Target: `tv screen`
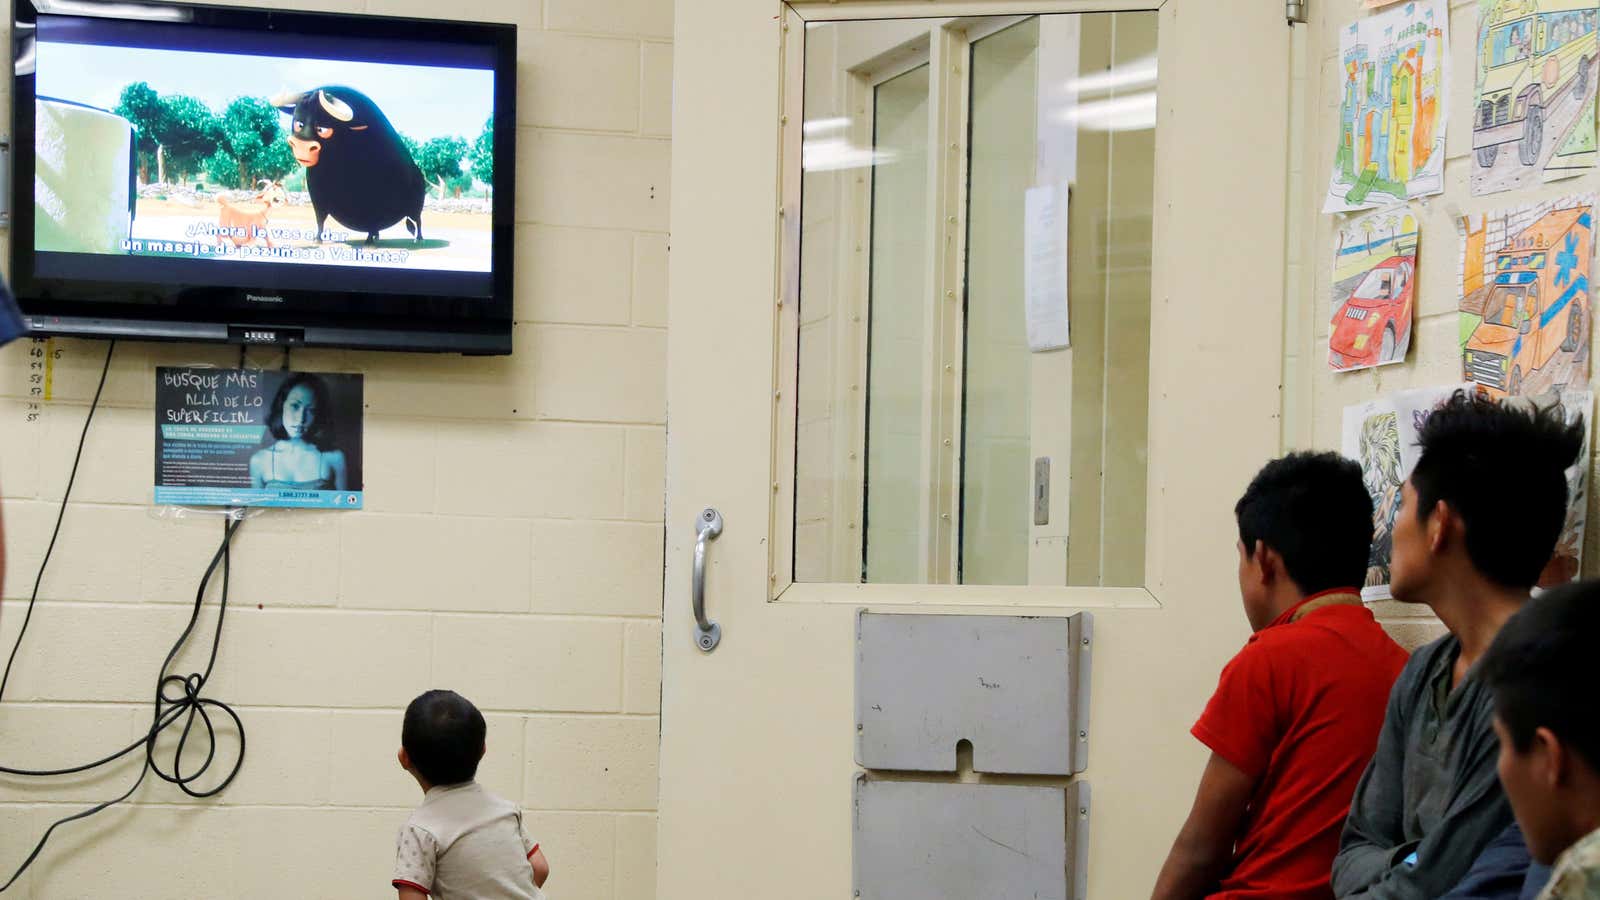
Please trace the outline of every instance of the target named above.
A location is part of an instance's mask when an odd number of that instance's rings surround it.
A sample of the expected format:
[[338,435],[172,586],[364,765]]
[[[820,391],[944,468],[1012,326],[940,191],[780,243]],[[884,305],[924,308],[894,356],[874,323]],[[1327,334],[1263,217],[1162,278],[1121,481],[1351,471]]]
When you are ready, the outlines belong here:
[[189,6],[108,4],[109,15],[67,15],[21,0],[17,3],[13,281],[32,328],[45,333],[496,353],[510,352],[515,53],[515,27]]

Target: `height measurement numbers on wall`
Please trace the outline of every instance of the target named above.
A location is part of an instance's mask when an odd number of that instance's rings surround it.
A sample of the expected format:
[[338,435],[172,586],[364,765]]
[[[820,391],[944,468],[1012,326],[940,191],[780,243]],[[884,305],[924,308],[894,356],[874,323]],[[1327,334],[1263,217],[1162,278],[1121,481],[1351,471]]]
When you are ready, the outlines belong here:
[[28,350],[28,398],[25,404],[26,422],[33,423],[39,421],[42,411],[41,403],[52,400],[54,367],[56,361],[61,358],[62,350],[54,345],[54,339],[33,339]]

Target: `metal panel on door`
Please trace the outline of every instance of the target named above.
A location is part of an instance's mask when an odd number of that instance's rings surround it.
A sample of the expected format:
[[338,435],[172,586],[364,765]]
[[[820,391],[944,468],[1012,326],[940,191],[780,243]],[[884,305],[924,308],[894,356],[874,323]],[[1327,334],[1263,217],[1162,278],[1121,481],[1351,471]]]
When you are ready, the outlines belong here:
[[975,772],[1067,776],[1082,771],[1087,764],[1089,660],[1093,619],[1087,612],[1065,617],[879,614],[863,611],[857,621],[856,762],[866,769],[956,772],[958,742],[971,742]]
[[1085,861],[1089,807],[1088,785],[1076,783],[1066,788],[1000,785],[879,781],[865,775],[857,777],[854,802],[854,896],[860,900],[1078,900],[1086,896]]

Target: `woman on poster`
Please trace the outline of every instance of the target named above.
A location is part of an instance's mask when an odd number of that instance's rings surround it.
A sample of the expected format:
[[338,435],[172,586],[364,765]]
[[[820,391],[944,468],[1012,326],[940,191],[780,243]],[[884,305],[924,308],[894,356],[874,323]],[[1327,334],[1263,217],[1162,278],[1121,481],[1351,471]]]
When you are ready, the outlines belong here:
[[324,490],[345,491],[347,487],[347,466],[344,452],[333,447],[333,425],[330,415],[332,409],[326,384],[314,374],[299,372],[284,382],[273,399],[267,425],[275,442],[255,453],[249,462],[252,487],[260,489]]

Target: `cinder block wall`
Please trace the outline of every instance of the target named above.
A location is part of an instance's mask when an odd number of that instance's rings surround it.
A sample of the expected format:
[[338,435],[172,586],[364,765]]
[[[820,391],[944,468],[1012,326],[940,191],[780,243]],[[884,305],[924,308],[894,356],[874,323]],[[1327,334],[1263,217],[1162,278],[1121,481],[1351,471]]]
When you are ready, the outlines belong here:
[[[248,520],[234,544],[231,607],[217,671],[206,694],[236,705],[247,726],[248,754],[240,779],[218,798],[196,802],[151,776],[128,804],[60,830],[14,896],[30,898],[388,897],[394,832],[420,794],[394,761],[403,704],[428,686],[457,688],[488,713],[488,755],[479,780],[522,804],[554,867],[550,897],[633,900],[654,896],[665,394],[664,385],[672,12],[671,0],[321,0],[285,6],[517,23],[520,27],[516,352],[509,360],[308,351],[292,355],[295,368],[367,374],[366,510],[355,514],[272,512]],[[129,742],[147,727],[154,679],[223,527],[217,516],[161,517],[151,506],[153,368],[173,364],[237,364],[237,350],[122,343],[91,431],[67,518],[0,716],[0,764],[45,767],[83,762]],[[0,473],[8,556],[0,639],[9,650],[58,504],[105,345],[57,341],[50,397],[29,408],[28,345],[0,351]],[[96,775],[38,783],[0,776],[0,882],[21,862],[48,821],[125,790],[139,770],[135,759]],[[176,668],[198,671],[208,636]],[[259,351],[251,365],[279,366],[281,354]]]

